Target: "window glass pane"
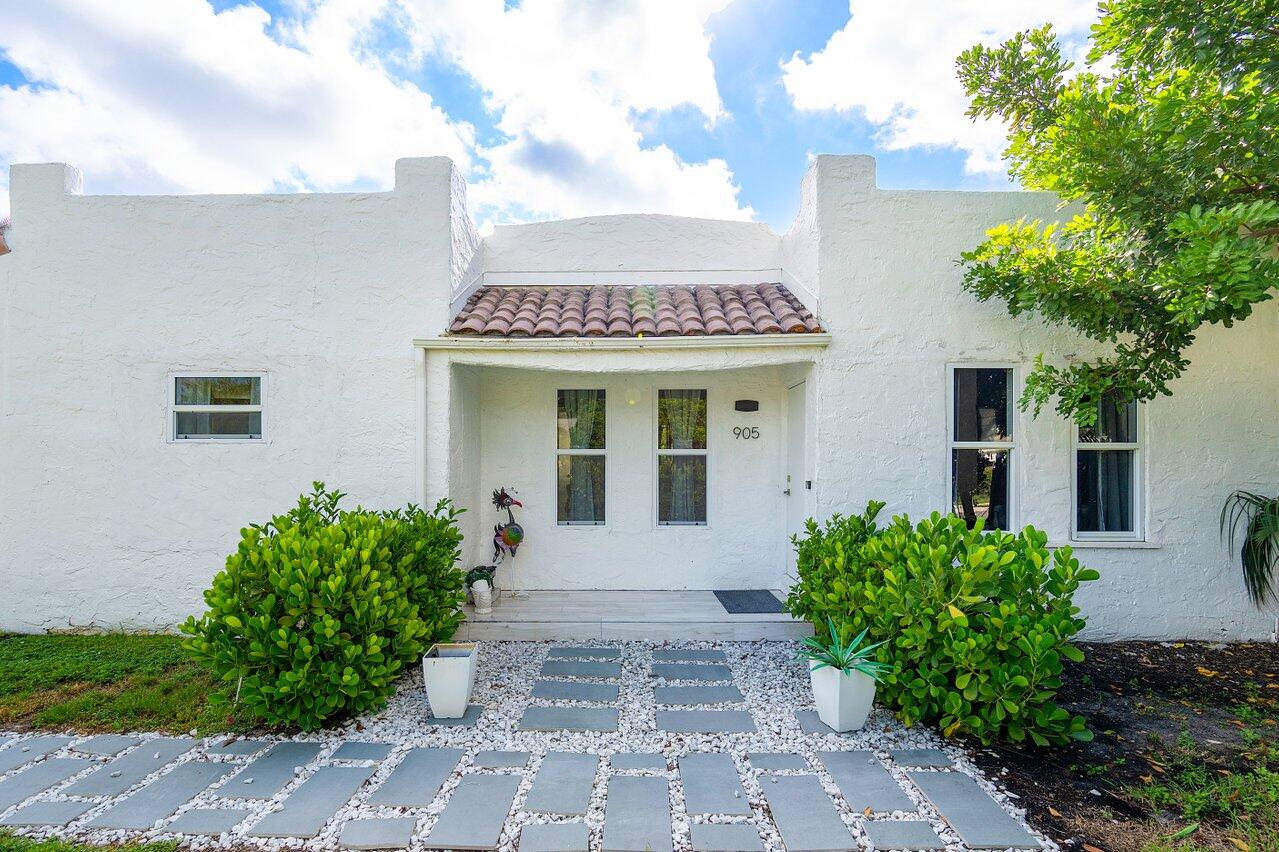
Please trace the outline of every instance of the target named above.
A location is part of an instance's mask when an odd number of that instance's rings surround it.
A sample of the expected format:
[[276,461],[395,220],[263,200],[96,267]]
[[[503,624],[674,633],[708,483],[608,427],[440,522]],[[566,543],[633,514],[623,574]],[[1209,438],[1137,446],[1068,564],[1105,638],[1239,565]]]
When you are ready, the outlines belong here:
[[557,498],[557,522],[564,523],[601,524],[605,523],[605,457],[601,455],[560,455],[557,460],[558,477]]
[[658,524],[706,524],[706,487],[707,459],[705,455],[663,455],[658,457]]
[[1080,450],[1077,454],[1077,531],[1082,532],[1133,532],[1132,493],[1134,451],[1102,451]]
[[260,377],[177,377],[175,381],[175,403],[180,405],[260,405]]
[[659,390],[658,405],[658,449],[705,449],[707,445],[707,391],[702,390]]
[[605,449],[605,390],[560,390],[557,394],[557,447],[561,449]]
[[1009,421],[1009,401],[1011,370],[1006,368],[955,368],[954,373],[954,430],[955,440],[964,442],[1011,441]]
[[261,438],[262,412],[175,412],[175,439],[183,439],[212,437],[228,439],[254,439]]
[[1079,431],[1079,439],[1081,443],[1136,443],[1136,438],[1137,402],[1118,402],[1112,399],[1103,401],[1099,406],[1098,421],[1095,427],[1081,427]]
[[974,526],[978,518],[985,519],[984,528],[1006,530],[1009,522],[1008,509],[1009,486],[1008,477],[1010,450],[954,449],[952,453],[952,512],[965,520],[969,527]]

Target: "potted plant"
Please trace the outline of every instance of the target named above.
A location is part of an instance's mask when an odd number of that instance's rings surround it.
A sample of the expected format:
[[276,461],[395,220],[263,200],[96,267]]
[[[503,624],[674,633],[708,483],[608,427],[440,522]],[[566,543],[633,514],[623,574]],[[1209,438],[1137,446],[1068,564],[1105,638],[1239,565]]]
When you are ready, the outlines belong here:
[[867,630],[863,630],[847,644],[841,642],[833,619],[828,618],[829,642],[815,636],[806,638],[797,656],[809,663],[811,684],[819,717],[827,726],[840,733],[862,729],[872,706],[879,675],[888,667],[868,657],[871,652],[883,642],[862,646]]
[[424,682],[433,717],[438,718],[462,718],[469,704],[475,676],[477,643],[462,643],[437,643],[428,650],[422,661]]

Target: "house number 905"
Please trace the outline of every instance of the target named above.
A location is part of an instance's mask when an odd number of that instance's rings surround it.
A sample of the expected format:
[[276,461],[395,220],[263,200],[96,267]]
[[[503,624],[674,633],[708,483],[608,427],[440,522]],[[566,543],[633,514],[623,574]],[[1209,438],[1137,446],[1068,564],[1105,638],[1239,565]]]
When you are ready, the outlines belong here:
[[760,436],[759,427],[734,427],[733,431],[734,437],[743,440],[749,440],[758,439]]

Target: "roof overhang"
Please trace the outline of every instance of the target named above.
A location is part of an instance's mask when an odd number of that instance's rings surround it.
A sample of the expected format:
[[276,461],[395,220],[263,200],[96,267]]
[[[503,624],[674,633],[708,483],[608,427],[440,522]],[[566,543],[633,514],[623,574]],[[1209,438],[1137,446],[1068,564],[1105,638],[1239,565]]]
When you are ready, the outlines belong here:
[[833,337],[827,332],[801,334],[622,337],[506,338],[475,336],[446,336],[413,340],[415,347],[431,350],[506,352],[566,352],[607,351],[729,349],[826,348]]

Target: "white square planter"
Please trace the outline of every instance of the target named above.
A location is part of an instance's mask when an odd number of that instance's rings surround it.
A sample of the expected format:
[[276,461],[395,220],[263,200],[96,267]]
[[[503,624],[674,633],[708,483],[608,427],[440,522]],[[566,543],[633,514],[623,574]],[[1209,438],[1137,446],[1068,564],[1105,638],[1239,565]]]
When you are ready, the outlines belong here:
[[469,704],[475,676],[477,647],[475,643],[439,643],[431,646],[422,661],[424,682],[433,718],[462,718]]
[[876,680],[857,670],[844,672],[829,666],[815,669],[816,663],[810,662],[810,678],[819,717],[824,724],[840,733],[859,730],[864,726],[872,706],[876,688]]

